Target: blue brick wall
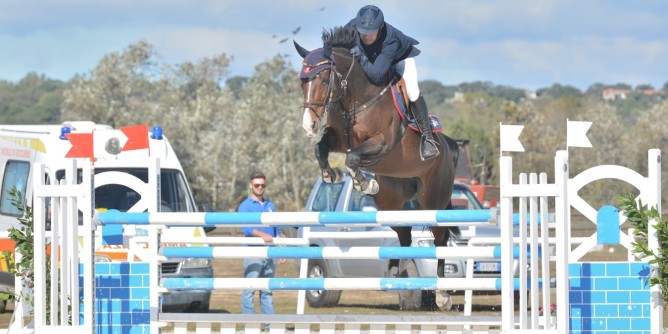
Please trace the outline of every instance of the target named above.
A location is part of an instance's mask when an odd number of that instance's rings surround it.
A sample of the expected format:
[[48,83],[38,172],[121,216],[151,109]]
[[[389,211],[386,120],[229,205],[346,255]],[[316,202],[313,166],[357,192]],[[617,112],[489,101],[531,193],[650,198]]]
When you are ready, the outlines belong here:
[[647,263],[631,262],[594,262],[590,263],[569,263],[570,291],[570,323],[571,333],[602,334],[629,334],[633,333],[650,334],[650,296],[648,278],[650,272]]
[[[129,334],[150,333],[150,305],[149,264],[140,262],[113,262],[109,263],[95,263],[95,310],[96,334]],[[88,306],[82,305],[80,310],[81,314],[80,322],[84,323],[83,308]],[[80,287],[83,286],[83,280],[80,276]],[[80,298],[84,298],[82,290]]]
[[[570,321],[571,333],[602,334],[650,334],[650,295],[648,282],[649,268],[646,263],[630,262],[595,262],[591,263],[569,263],[570,291]],[[96,334],[127,334],[150,333],[150,305],[149,264],[140,262],[112,262],[110,263],[96,263],[95,272],[96,291],[95,298]],[[83,308],[87,306],[82,305],[80,310],[83,324]],[[80,286],[84,283],[80,277]]]

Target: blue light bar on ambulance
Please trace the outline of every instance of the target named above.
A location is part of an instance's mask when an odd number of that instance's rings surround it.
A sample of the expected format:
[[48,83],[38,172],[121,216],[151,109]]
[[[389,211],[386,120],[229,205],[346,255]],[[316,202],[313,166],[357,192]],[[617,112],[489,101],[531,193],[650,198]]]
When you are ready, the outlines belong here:
[[158,126],[154,126],[152,129],[152,131],[151,138],[153,139],[162,140],[163,138],[163,131],[162,127]]
[[68,140],[65,135],[72,132],[70,127],[62,127],[61,129],[61,133],[59,137],[62,140]]

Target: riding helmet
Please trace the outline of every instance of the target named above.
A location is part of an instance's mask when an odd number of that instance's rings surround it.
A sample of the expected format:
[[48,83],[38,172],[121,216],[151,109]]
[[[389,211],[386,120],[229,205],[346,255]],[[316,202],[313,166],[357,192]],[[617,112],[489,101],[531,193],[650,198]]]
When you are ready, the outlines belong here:
[[372,5],[368,5],[361,8],[358,13],[356,19],[355,26],[357,31],[361,34],[368,35],[372,34],[376,32],[383,26],[384,22],[384,17],[382,11],[377,7]]

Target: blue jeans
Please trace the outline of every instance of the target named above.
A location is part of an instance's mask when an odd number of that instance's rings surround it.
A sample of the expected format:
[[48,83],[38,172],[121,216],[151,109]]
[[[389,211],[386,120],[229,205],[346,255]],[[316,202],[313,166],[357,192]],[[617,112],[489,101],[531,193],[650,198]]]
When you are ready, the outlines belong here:
[[[273,278],[275,274],[275,269],[276,265],[273,259],[245,259],[243,267],[245,278]],[[264,314],[273,314],[274,312],[272,290],[259,290],[260,302],[260,311]],[[254,298],[255,290],[242,290],[241,305],[243,315],[244,314],[254,314]]]

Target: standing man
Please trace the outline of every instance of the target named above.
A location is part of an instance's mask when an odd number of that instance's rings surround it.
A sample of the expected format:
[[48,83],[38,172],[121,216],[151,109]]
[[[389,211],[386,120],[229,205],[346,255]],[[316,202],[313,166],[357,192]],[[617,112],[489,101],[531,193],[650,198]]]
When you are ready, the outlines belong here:
[[[250,177],[249,187],[250,189],[250,195],[239,205],[238,212],[272,212],[276,211],[274,204],[263,196],[267,185],[265,175],[260,172],[254,172]],[[276,263],[284,263],[286,259],[280,259],[275,262],[273,259],[244,259],[244,278],[273,278],[275,274]],[[280,236],[280,229],[273,227],[243,227],[242,230],[247,237],[258,237],[263,239],[265,243],[273,243],[274,238]],[[274,314],[272,290],[260,290],[259,294],[260,302],[260,311],[264,314]],[[254,296],[255,290],[242,290],[241,306],[243,314],[254,314]],[[264,328],[268,328],[267,324]]]

